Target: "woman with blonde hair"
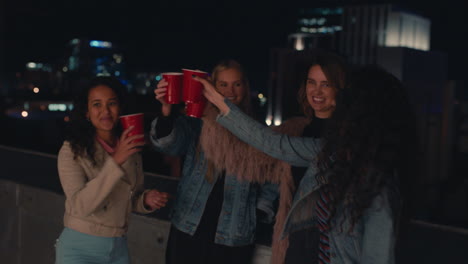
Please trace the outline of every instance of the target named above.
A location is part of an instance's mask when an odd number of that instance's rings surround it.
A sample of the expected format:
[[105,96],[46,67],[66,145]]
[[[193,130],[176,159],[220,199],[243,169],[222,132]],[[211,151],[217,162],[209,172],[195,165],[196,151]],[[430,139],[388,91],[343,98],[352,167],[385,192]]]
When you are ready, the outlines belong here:
[[[171,227],[166,254],[166,263],[250,263],[253,253],[257,220],[262,214],[266,221],[272,220],[274,214],[273,203],[277,196],[277,186],[269,183],[259,184],[236,170],[246,158],[245,152],[251,147],[239,140],[215,121],[218,111],[208,103],[202,119],[179,115],[164,99],[167,83],[162,79],[155,90],[156,99],[161,102],[163,115],[154,120],[151,129],[151,140],[156,150],[172,155],[185,155],[182,173],[171,214]],[[214,67],[212,78],[215,88],[222,96],[247,113],[250,112],[250,92],[246,76],[240,64],[232,60],[226,60]]]

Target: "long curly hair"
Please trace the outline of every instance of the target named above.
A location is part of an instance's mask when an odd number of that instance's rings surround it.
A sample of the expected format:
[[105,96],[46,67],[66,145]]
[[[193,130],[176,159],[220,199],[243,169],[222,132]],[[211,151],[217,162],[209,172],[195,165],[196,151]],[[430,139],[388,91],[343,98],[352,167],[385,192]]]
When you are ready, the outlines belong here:
[[310,68],[316,65],[320,66],[326,77],[328,81],[330,86],[332,87],[338,92],[345,87],[346,78],[347,66],[344,59],[338,55],[333,53],[325,52],[321,52],[311,61],[306,69],[306,71],[297,95],[297,99],[305,115],[310,118],[314,116],[314,111],[307,99],[306,83],[308,75]]
[[[74,99],[74,107],[70,116],[70,124],[66,135],[66,139],[71,145],[75,160],[79,156],[88,158],[96,167],[96,161],[94,155],[96,150],[95,147],[95,138],[96,132],[95,128],[87,118],[88,106],[88,100],[89,92],[95,87],[103,85],[112,89],[117,96],[119,102],[121,113],[124,111],[123,97],[124,98],[125,87],[119,80],[114,77],[106,76],[100,76],[92,79],[87,84]],[[119,135],[121,131],[121,127],[119,125],[114,128],[116,135]]]
[[331,204],[331,216],[335,216],[337,208],[343,209],[344,216],[340,221],[342,225],[346,218],[351,224],[349,231],[352,231],[357,221],[371,204],[374,198],[382,192],[384,187],[391,192],[390,203],[393,207],[396,219],[398,215],[398,209],[401,203],[401,187],[409,178],[410,156],[410,148],[415,141],[414,117],[405,88],[397,78],[377,66],[365,66],[350,75],[351,79],[346,87],[337,96],[337,106],[324,137],[326,143],[317,161],[319,169],[318,179],[331,194],[333,200]]

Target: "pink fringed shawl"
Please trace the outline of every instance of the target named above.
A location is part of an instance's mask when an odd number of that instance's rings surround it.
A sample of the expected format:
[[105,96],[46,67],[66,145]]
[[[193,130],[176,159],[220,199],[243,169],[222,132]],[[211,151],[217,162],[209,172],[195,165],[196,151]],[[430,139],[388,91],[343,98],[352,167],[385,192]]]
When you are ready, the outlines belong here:
[[[272,249],[272,263],[275,264],[283,263],[288,245],[288,238],[281,239],[282,230],[284,226],[286,216],[290,209],[295,188],[291,173],[291,167],[287,163],[273,158],[241,141],[224,128],[218,124],[215,120],[217,112],[212,106],[208,106],[203,117],[203,125],[200,137],[200,145],[205,155],[206,159],[212,163],[217,170],[225,170],[227,174],[237,176],[238,180],[260,183],[270,182],[279,184],[280,194],[279,206],[274,227]],[[301,117],[297,117],[284,122],[281,126],[272,128],[276,131],[292,136],[298,136],[302,135],[303,129],[311,120]]]

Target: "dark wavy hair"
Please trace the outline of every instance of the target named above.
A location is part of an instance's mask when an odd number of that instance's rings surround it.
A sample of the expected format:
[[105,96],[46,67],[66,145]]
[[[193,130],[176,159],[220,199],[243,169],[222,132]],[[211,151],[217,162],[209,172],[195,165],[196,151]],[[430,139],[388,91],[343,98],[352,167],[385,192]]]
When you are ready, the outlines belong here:
[[304,114],[308,117],[314,117],[314,111],[307,99],[306,84],[308,73],[311,67],[316,65],[320,66],[326,77],[329,83],[329,85],[338,91],[342,90],[345,86],[346,78],[347,66],[344,59],[338,55],[333,53],[327,52],[320,52],[310,63],[306,70],[304,78],[301,82],[301,85],[298,91],[297,98],[300,105],[302,109]]
[[376,197],[382,193],[384,187],[390,191],[390,203],[393,207],[396,221],[401,203],[401,186],[412,176],[409,169],[411,165],[410,156],[414,152],[412,147],[416,141],[414,122],[414,116],[405,87],[397,78],[377,66],[365,66],[352,74],[346,88],[337,95],[337,107],[332,117],[324,137],[326,143],[318,159],[319,174],[318,179],[331,194],[333,201],[331,205],[331,215],[334,216],[338,207],[344,212],[344,217],[340,220],[342,225],[346,218],[351,221],[350,232],[355,224]]
[[[96,165],[96,161],[94,157],[95,151],[95,137],[96,133],[95,128],[86,116],[88,111],[88,100],[89,92],[95,87],[103,85],[112,89],[117,96],[119,102],[121,113],[124,111],[124,97],[125,87],[119,80],[114,77],[106,76],[100,76],[91,79],[74,99],[74,107],[71,113],[70,120],[70,124],[66,136],[66,140],[70,142],[75,159],[79,156],[86,157],[92,161],[93,165]],[[120,134],[121,130],[120,126],[116,126],[115,131],[116,135]]]

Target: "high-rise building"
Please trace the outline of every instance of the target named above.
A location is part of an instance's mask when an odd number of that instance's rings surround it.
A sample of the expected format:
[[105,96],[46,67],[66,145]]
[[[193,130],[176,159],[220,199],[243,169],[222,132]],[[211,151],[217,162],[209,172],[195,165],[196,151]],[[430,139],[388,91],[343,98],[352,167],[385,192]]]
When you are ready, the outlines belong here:
[[64,67],[64,71],[90,73],[95,76],[110,75],[118,77],[124,76],[124,62],[123,57],[120,51],[112,42],[96,40],[74,39],[70,41],[67,50],[67,55],[68,59]]
[[377,63],[377,48],[382,47],[403,47],[426,51],[430,50],[430,23],[428,19],[390,4],[383,5],[366,5],[320,8],[304,9],[300,11],[297,25],[297,31],[289,36],[290,45],[297,50],[308,48],[323,48],[336,51],[346,56],[352,64],[362,64]]
[[[452,168],[457,165],[452,161],[455,138],[454,108],[456,104],[454,94],[457,86],[448,80],[448,61],[446,52],[431,50],[430,41],[430,20],[414,13],[389,4],[383,5],[366,5],[305,9],[300,12],[296,31],[289,35],[287,48],[274,49],[271,53],[271,70],[269,90],[268,111],[265,122],[269,125],[279,125],[285,119],[297,114],[297,102],[296,98],[300,80],[309,65],[303,65],[321,49],[336,52],[344,56],[352,66],[371,64],[377,64],[396,76],[406,87],[415,113],[419,144],[422,148],[418,156],[421,162],[416,181],[422,187],[418,192],[419,214],[432,214],[431,208],[438,203],[444,192],[439,183],[453,180]],[[466,211],[466,206],[458,209]]]
[[94,76],[114,76],[120,79],[124,84],[128,84],[124,58],[120,49],[113,42],[99,40],[77,39],[72,39],[69,43],[66,52],[60,71],[63,72],[63,90],[66,92],[71,92],[76,89],[76,85],[79,85],[82,81]]

